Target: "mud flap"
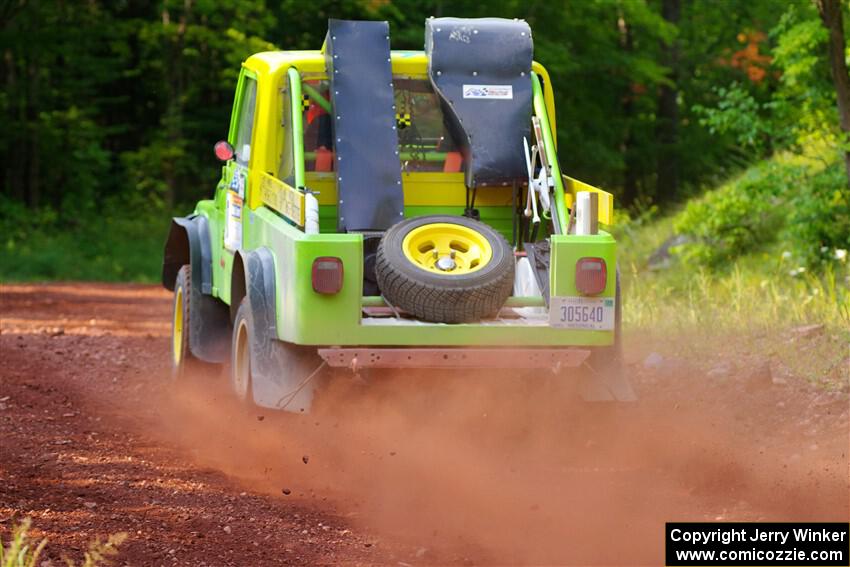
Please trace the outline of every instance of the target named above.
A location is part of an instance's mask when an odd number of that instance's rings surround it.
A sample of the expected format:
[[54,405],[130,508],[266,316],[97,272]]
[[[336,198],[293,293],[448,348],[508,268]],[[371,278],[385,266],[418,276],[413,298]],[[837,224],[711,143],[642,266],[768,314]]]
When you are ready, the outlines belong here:
[[207,218],[199,215],[173,218],[168,238],[165,245],[162,276],[162,282],[165,289],[173,290],[177,272],[185,264],[190,264],[192,284],[190,300],[190,313],[189,346],[192,353],[200,360],[211,363],[223,363],[230,357],[230,320],[228,307],[212,295],[210,238]]
[[262,407],[297,412],[306,412],[310,410],[316,385],[314,374],[323,364],[314,347],[305,347],[284,342],[277,338],[275,317],[276,309],[275,269],[273,256],[267,248],[261,248],[245,254],[245,262],[247,283],[246,291],[250,307],[252,396],[255,404]]
[[622,333],[622,301],[619,270],[619,265],[616,270],[615,313],[615,343],[610,347],[593,352],[585,363],[578,382],[578,393],[585,402],[633,402],[637,400],[637,396],[628,377],[623,360]]

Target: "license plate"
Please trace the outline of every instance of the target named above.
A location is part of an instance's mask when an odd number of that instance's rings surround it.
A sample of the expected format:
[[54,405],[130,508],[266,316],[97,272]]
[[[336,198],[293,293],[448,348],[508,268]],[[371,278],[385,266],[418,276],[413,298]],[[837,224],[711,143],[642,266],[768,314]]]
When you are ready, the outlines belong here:
[[610,331],[614,330],[615,320],[615,302],[613,298],[567,297],[551,297],[550,301],[549,318],[550,326],[561,328]]

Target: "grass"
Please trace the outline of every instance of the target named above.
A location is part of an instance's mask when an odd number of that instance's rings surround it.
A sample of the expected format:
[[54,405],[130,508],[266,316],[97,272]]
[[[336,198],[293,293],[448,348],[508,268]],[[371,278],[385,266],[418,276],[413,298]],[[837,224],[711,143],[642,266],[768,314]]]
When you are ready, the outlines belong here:
[[[636,219],[617,229],[624,294],[624,322],[629,333],[651,344],[664,344],[667,349],[709,367],[724,359],[770,360],[772,367],[830,388],[845,388],[850,378],[850,291],[850,272],[846,263],[834,262],[818,274],[800,270],[778,243],[761,252],[740,257],[720,270],[688,267],[674,259],[668,268],[652,270],[646,260],[673,232],[676,217],[674,213],[658,220]],[[804,338],[794,331],[807,325],[823,325]]]
[[166,212],[159,214],[143,213],[136,215],[125,213],[93,215],[74,223],[62,222],[52,219],[29,218],[24,214],[0,217],[0,282],[19,282],[53,280],[96,281],[128,281],[152,283],[158,281],[161,268],[163,247],[167,236],[171,215]]
[[[39,559],[48,542],[46,537],[37,542],[30,537],[31,522],[30,518],[26,518],[14,528],[10,541],[6,545],[0,540],[0,567],[38,567]],[[123,532],[110,535],[104,543],[97,539],[90,543],[80,567],[98,567],[110,564],[110,559],[118,554],[118,548],[127,538],[127,534]],[[74,567],[78,564],[67,558],[63,558],[67,566]]]
[[38,564],[38,560],[47,543],[47,538],[43,539],[36,543],[32,541],[29,536],[29,532],[31,525],[31,519],[27,518],[13,529],[12,536],[7,546],[0,541],[0,567],[34,567]]

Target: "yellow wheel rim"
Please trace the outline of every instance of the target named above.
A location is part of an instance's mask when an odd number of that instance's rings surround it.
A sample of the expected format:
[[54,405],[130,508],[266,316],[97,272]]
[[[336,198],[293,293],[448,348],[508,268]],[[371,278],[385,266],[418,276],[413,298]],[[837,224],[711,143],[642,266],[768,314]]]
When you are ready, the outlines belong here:
[[173,343],[172,347],[173,351],[173,360],[176,367],[180,364],[182,357],[183,333],[183,289],[178,287],[176,293],[174,307],[173,330]]
[[475,230],[458,224],[446,223],[434,223],[421,226],[410,231],[403,240],[402,247],[405,257],[417,267],[426,271],[443,275],[462,275],[472,273],[483,268],[491,261],[493,254],[492,247],[484,235]]

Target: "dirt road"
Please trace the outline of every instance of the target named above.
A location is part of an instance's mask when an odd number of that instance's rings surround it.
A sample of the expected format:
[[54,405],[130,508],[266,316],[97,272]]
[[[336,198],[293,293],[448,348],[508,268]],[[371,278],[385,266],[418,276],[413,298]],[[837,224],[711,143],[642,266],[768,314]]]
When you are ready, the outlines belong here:
[[93,537],[127,531],[118,565],[431,564],[661,564],[665,521],[704,520],[849,520],[848,388],[832,393],[810,387],[800,376],[778,383],[744,367],[724,376],[707,377],[685,361],[650,371],[634,364],[641,402],[627,409],[600,409],[561,402],[549,384],[528,383],[513,376],[444,376],[413,374],[377,379],[365,384],[345,378],[330,385],[316,414],[301,416],[238,408],[216,378],[178,388],[168,383],[169,294],[151,286],[69,285],[3,286],[0,307],[0,531],[3,540],[22,517],[32,517],[35,535],[50,537],[46,559],[59,566],[62,554],[78,558]]

